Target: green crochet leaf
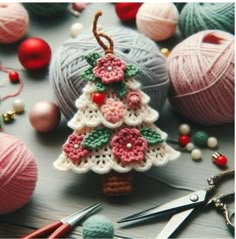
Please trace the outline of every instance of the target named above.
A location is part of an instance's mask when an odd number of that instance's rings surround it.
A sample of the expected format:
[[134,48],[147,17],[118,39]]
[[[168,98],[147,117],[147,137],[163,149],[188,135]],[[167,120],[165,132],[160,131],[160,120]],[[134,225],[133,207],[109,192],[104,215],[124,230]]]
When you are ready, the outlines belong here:
[[104,145],[108,143],[111,137],[111,131],[107,128],[98,128],[100,129],[96,129],[89,134],[83,139],[82,144],[83,147],[88,149],[90,150],[94,150],[99,148]]
[[137,66],[130,64],[126,66],[125,74],[125,78],[128,78],[133,77],[139,73],[141,72],[139,68]]
[[93,68],[89,68],[85,70],[80,74],[82,78],[88,81],[90,81],[94,82],[98,79],[94,76],[93,72]]
[[100,81],[97,81],[96,84],[96,91],[98,92],[102,92],[106,91],[106,90],[108,86],[104,84]]
[[154,144],[162,143],[164,141],[161,137],[161,135],[152,129],[148,128],[144,128],[140,130],[142,137],[146,139],[148,143],[148,145],[156,145]]
[[113,89],[118,96],[120,97],[124,97],[127,93],[127,88],[126,84],[122,81],[114,83],[113,84]]
[[97,59],[101,58],[101,55],[95,52],[91,53],[90,53],[87,55],[82,57],[88,62],[89,66],[90,65],[93,67],[97,66],[96,65]]

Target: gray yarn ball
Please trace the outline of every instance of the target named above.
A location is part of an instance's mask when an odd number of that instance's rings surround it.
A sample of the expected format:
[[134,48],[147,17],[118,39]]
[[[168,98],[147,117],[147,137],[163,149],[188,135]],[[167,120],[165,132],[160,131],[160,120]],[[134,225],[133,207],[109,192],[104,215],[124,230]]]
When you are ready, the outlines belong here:
[[[123,28],[108,28],[102,30],[114,40],[114,51],[115,55],[123,59],[127,63],[136,64],[143,71],[136,78],[142,85],[142,90],[151,97],[151,101],[150,105],[155,109],[159,111],[162,109],[166,100],[169,87],[169,80],[167,71],[166,60],[160,52],[158,47],[153,41],[139,33],[129,29]],[[97,52],[103,54],[103,49],[99,46],[91,31],[84,32],[76,38],[66,41],[54,54],[50,65],[49,78],[54,91],[57,103],[64,115],[69,119],[77,112],[75,105],[75,101],[81,94],[83,88],[87,82],[80,77],[80,72],[88,67],[87,62],[81,57],[91,52]]]

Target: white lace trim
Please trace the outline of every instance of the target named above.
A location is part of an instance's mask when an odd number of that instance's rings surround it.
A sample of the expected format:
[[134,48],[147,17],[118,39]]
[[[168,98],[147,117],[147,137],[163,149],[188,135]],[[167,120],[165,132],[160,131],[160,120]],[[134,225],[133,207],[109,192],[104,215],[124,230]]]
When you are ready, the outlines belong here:
[[[123,165],[120,161],[113,156],[111,147],[108,145],[104,146],[97,150],[93,150],[88,156],[80,161],[77,165],[73,164],[69,158],[63,153],[59,157],[54,163],[54,167],[60,170],[65,171],[71,170],[77,173],[84,173],[91,170],[97,173],[102,174],[108,173],[110,170],[114,170],[118,172],[123,173],[128,172],[134,169],[134,170],[142,172],[151,169],[152,165],[157,166],[162,166],[171,161],[177,159],[180,155],[180,153],[176,151],[164,142],[157,145],[149,147],[145,154],[144,160],[140,163],[135,163],[127,165]],[[156,130],[161,135],[164,140],[167,138],[167,134],[163,132],[158,128],[154,125],[141,125],[140,127],[150,127]],[[87,128],[80,132],[80,134],[86,134],[92,130]]]
[[[106,92],[106,99],[112,98],[116,101],[120,101],[123,103],[125,111],[124,116],[121,120],[115,123],[112,123],[106,120],[103,115],[99,108],[96,104],[92,102],[91,96],[91,92],[94,92],[95,88],[93,83],[89,82],[84,89],[84,93],[77,99],[75,103],[77,108],[79,109],[72,119],[68,123],[69,127],[75,130],[79,130],[85,127],[96,127],[102,124],[103,125],[108,128],[114,129],[121,126],[122,124],[126,124],[130,126],[137,126],[144,122],[148,123],[152,123],[156,121],[159,116],[158,112],[149,107],[148,104],[150,101],[150,97],[140,90],[136,89],[141,96],[142,104],[140,108],[133,110],[128,108],[127,103],[125,97],[122,99],[118,98],[116,94],[111,89]],[[139,83],[131,78],[126,84],[130,85],[134,88],[136,87],[140,87]],[[129,91],[131,91],[129,87]]]

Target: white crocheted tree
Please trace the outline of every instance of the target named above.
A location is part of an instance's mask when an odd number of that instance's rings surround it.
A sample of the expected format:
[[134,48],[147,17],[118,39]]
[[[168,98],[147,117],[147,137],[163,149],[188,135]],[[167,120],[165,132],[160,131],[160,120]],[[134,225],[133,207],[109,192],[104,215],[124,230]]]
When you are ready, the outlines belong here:
[[[125,174],[133,169],[142,172],[150,169],[152,165],[161,166],[178,157],[180,153],[172,149],[165,141],[168,135],[156,127],[154,123],[158,118],[158,112],[149,107],[150,97],[141,90],[141,85],[133,78],[141,71],[134,65],[126,64],[123,60],[115,56],[113,52],[113,42],[110,37],[102,33],[97,32],[96,28],[98,17],[102,14],[99,11],[95,16],[93,32],[98,42],[103,48],[105,52],[105,56],[101,56],[97,53],[91,53],[83,57],[90,66],[82,74],[83,78],[88,81],[87,85],[84,87],[82,95],[77,99],[75,103],[78,110],[68,124],[74,131],[68,138],[66,142],[63,146],[63,152],[54,163],[55,167],[60,170],[71,170],[77,173],[84,173],[90,170],[100,174],[108,175],[104,181],[104,193],[119,195],[131,191],[131,178]],[[100,39],[105,38],[109,43],[109,47]],[[119,172],[114,177],[113,172]]]

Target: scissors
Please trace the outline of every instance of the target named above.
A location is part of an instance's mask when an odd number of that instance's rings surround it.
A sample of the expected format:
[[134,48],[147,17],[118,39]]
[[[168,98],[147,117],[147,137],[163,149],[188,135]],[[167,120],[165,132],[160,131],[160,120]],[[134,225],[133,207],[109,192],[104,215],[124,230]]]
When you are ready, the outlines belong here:
[[97,209],[101,207],[101,203],[98,203],[93,205],[74,213],[71,215],[54,222],[51,223],[28,234],[21,237],[21,239],[27,239],[43,237],[46,235],[49,235],[48,238],[52,239],[61,237],[71,230],[73,226],[80,221],[93,212]]
[[161,232],[156,239],[163,239],[170,238],[171,236],[179,227],[191,213],[201,206],[205,206],[212,205],[216,207],[222,213],[226,223],[232,232],[234,232],[234,225],[231,220],[234,213],[231,216],[227,208],[226,202],[234,199],[234,193],[225,194],[220,196],[211,196],[217,185],[224,178],[230,176],[234,177],[234,170],[228,170],[213,176],[207,180],[209,187],[206,189],[196,191],[188,195],[159,206],[154,207],[132,215],[124,218],[118,221],[118,223],[122,223],[136,220],[140,219],[144,219],[163,216],[166,215],[171,214],[173,215],[169,221]]

